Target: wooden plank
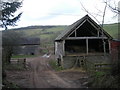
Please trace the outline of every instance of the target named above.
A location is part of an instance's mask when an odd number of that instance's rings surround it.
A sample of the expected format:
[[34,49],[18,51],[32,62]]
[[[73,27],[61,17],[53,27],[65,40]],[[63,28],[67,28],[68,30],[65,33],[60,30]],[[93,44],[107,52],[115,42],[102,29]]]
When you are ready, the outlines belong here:
[[111,47],[110,40],[108,40],[109,46],[109,52],[111,55]]
[[11,59],[10,61],[13,65],[13,63],[16,64],[20,64],[21,63],[25,65],[26,63],[26,58],[14,58],[16,59],[12,58]]
[[107,39],[107,37],[67,37],[66,40],[74,40],[77,39],[75,40],[80,39]]
[[100,55],[101,56],[102,55],[103,57],[104,53],[88,53],[88,55],[85,53],[68,53],[70,54],[66,54],[66,56],[90,56],[94,55],[95,56]]
[[88,39],[86,39],[86,52],[88,56]]
[[75,29],[75,37],[77,37],[77,33]]
[[55,42],[55,55],[57,55],[58,49],[58,42]]
[[101,41],[103,41],[103,45],[104,55],[106,54],[106,48],[104,39]]
[[99,66],[99,65],[103,66],[106,65],[104,66],[111,65],[113,64],[109,63],[95,63],[95,66]]
[[99,38],[99,34],[100,34],[98,30],[98,36]]
[[63,54],[62,54],[64,57],[65,53],[65,39],[63,42]]
[[63,62],[63,57],[64,56],[60,55],[61,63],[62,68],[63,66],[64,63]]
[[79,26],[78,24],[78,27],[73,30],[68,36],[68,37],[72,34],[73,34],[75,30],[76,30],[83,25],[86,21],[87,20],[83,21]]

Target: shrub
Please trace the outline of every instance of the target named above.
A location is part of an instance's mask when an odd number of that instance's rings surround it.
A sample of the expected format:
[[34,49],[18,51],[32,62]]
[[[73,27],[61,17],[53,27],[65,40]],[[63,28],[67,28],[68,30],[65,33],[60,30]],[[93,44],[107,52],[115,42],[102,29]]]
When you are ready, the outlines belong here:
[[117,78],[119,77],[115,77],[110,74],[111,73],[100,72],[101,71],[93,73],[88,81],[89,81],[88,85],[89,87],[98,88],[118,88],[119,86],[119,84]]
[[50,60],[49,63],[52,68],[57,71],[59,71],[64,70],[64,68],[60,66],[58,66],[55,60]]

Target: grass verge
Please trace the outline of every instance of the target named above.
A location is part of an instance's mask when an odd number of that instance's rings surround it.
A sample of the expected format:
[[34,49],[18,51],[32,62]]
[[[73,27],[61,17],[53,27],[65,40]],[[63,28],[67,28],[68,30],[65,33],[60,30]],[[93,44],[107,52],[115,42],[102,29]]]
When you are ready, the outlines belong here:
[[25,58],[36,57],[38,55],[14,55],[10,58]]
[[65,69],[64,68],[60,66],[58,66],[56,61],[54,60],[50,60],[49,63],[52,68],[56,71],[60,71]]
[[25,70],[25,66],[22,64],[6,64],[5,66],[4,64],[4,69],[7,70],[16,70],[20,71],[21,70]]

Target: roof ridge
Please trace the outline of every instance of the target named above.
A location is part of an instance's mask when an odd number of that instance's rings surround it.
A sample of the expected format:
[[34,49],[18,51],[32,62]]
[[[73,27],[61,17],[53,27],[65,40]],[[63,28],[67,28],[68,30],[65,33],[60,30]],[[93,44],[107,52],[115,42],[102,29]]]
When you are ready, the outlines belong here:
[[77,27],[83,22],[85,22],[83,21],[87,19],[95,25],[95,27],[102,29],[107,36],[111,38],[113,38],[100,26],[90,17],[89,16],[88,14],[86,15],[72,24],[68,26],[66,30],[61,33],[55,40],[57,41],[58,40],[62,40],[66,37],[67,37],[68,34],[71,33],[72,30]]

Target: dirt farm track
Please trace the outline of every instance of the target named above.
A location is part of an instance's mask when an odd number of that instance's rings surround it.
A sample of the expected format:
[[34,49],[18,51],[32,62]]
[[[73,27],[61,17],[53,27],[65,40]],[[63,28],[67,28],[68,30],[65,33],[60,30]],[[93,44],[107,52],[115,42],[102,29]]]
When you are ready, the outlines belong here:
[[22,88],[87,88],[87,86],[85,86],[85,83],[87,83],[87,74],[85,72],[78,70],[67,70],[59,71],[59,72],[52,69],[49,64],[49,60],[51,60],[50,58],[46,58],[41,56],[37,57],[31,58],[27,58],[27,66],[28,64],[27,70],[21,71],[7,71],[7,80],[16,84]]

